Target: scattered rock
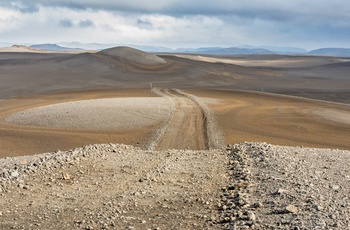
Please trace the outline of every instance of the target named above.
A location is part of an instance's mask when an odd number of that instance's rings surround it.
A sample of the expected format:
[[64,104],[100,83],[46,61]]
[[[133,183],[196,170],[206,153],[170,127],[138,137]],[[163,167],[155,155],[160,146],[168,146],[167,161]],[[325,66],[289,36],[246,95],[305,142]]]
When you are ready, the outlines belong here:
[[19,177],[19,173],[18,170],[15,170],[11,172],[11,177],[15,178]]
[[248,220],[252,221],[256,221],[256,217],[254,213],[250,211],[248,211],[247,214]]
[[69,174],[67,173],[62,173],[62,176],[63,180],[70,180],[71,178]]
[[285,207],[284,210],[285,213],[291,213],[296,214],[298,212],[298,208],[293,205],[289,205]]
[[282,189],[281,188],[277,190],[276,194],[280,195],[285,194],[289,191],[288,190]]
[[336,185],[332,185],[331,188],[336,191],[338,191],[340,188],[340,186]]

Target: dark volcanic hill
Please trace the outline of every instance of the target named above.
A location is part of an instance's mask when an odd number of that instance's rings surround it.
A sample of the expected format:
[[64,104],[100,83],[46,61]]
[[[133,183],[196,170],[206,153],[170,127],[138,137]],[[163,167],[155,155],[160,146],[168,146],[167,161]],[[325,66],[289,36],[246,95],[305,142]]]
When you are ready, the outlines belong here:
[[99,53],[117,57],[131,62],[146,65],[159,65],[166,64],[166,60],[154,54],[148,53],[143,51],[128,47],[120,46],[122,47],[116,47],[103,50],[99,52]]

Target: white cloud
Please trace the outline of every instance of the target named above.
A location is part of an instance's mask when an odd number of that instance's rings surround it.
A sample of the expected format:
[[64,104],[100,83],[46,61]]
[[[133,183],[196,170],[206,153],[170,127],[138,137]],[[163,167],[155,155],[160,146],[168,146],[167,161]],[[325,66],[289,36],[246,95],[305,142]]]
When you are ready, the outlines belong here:
[[214,1],[210,0],[169,0],[165,1],[151,0],[146,1],[142,0],[115,1],[99,0],[33,0],[29,1],[25,0],[0,1],[0,24],[1,40],[26,43],[54,42],[69,41],[112,43],[129,43],[163,45],[174,47],[179,46],[201,46],[205,45],[230,46],[241,44],[265,45],[280,45],[307,44],[313,48],[328,42],[330,46],[343,46],[348,44],[348,37],[350,37],[350,2],[346,0],[335,0],[331,1],[321,0],[290,0],[286,1],[274,0],[257,0],[243,1],[221,0]]
[[6,9],[4,9],[0,8],[0,29],[1,31],[5,31],[9,29],[11,29],[17,24],[20,17],[20,13],[12,10]]

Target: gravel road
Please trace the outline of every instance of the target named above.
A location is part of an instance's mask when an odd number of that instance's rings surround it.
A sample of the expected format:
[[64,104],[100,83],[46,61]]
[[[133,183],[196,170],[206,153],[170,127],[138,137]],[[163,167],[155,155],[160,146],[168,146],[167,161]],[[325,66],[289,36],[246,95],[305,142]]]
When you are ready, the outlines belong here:
[[173,229],[348,229],[350,225],[350,176],[348,167],[350,159],[350,151],[275,146],[264,143],[242,143],[230,146],[223,150],[206,150],[198,151],[186,150],[146,151],[130,146],[113,144],[99,145],[91,145],[65,152],[57,152],[27,157],[5,158],[0,160],[0,229]]

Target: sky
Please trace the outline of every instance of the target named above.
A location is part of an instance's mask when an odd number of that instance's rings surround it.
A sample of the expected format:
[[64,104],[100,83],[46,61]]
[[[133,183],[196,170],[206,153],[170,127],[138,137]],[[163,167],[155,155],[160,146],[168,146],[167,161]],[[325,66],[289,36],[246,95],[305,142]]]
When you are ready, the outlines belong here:
[[15,44],[30,44],[71,42],[75,41],[83,43],[110,43],[163,46],[172,48],[189,47],[229,47],[243,45],[263,46],[261,45],[296,47],[304,48],[309,50],[324,47],[343,47],[350,48],[350,0],[344,0],[113,0],[0,0],[0,42],[7,42]]

